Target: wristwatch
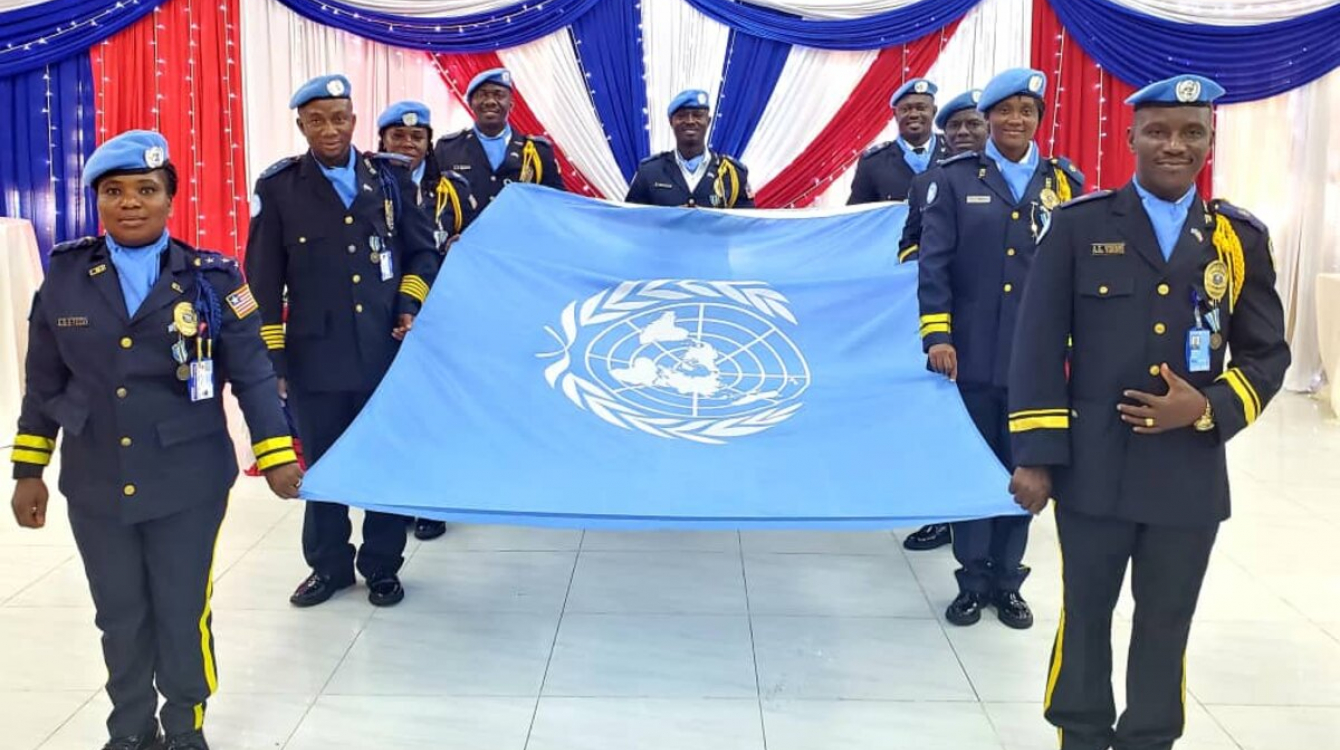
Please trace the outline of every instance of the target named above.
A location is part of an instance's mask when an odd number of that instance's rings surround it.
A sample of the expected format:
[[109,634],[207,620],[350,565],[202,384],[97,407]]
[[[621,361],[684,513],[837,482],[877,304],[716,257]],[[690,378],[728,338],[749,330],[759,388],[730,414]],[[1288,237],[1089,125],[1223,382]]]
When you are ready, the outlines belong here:
[[1204,413],[1193,424],[1195,430],[1199,432],[1207,432],[1213,430],[1215,426],[1214,417],[1210,400],[1206,397],[1206,404]]

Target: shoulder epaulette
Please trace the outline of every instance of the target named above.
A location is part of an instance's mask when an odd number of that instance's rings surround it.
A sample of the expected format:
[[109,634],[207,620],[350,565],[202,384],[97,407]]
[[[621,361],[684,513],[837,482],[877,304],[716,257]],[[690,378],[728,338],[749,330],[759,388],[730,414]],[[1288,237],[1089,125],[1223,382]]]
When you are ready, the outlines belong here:
[[1104,189],[1087,193],[1061,204],[1057,208],[1066,208],[1099,199],[1110,197],[1116,193],[1112,190]]
[[862,158],[872,156],[894,145],[895,141],[886,141],[868,147],[862,154]]
[[975,151],[966,151],[943,160],[939,162],[939,166],[943,167],[948,165],[971,160],[975,160],[979,158],[979,152]]
[[1061,169],[1067,174],[1067,176],[1072,178],[1082,185],[1086,179],[1083,173],[1068,159],[1064,157],[1052,157],[1049,161],[1052,165]]
[[294,156],[290,156],[277,161],[261,173],[259,180],[263,180],[278,174],[295,165],[300,161],[300,157]]
[[439,144],[450,142],[466,136],[470,131],[469,127],[456,132],[444,135],[438,140]]
[[538,135],[527,135],[526,139],[545,146],[551,148],[553,147],[552,142],[544,136]]
[[446,170],[441,173],[441,176],[446,178],[451,181],[468,188],[470,182],[462,174],[454,170]]
[[50,251],[49,256],[53,256],[63,253],[82,248],[90,247],[96,244],[100,239],[95,236],[86,236],[81,238],[57,244]]
[[195,249],[197,266],[208,271],[229,271],[237,268],[237,259],[212,250]]
[[1268,233],[1268,228],[1259,218],[1245,209],[1236,206],[1223,199],[1213,199],[1211,203],[1211,210],[1216,213],[1221,213],[1228,217],[1246,222],[1262,233]]
[[412,159],[402,154],[390,152],[369,152],[366,157],[386,162],[400,166],[408,167],[412,163]]
[[738,159],[732,156],[725,154],[718,154],[721,161],[729,163],[737,169],[743,171],[747,171],[747,167]]
[[641,160],[639,165],[648,164],[652,162],[670,157],[672,158],[672,151],[665,151],[663,152],[655,153]]

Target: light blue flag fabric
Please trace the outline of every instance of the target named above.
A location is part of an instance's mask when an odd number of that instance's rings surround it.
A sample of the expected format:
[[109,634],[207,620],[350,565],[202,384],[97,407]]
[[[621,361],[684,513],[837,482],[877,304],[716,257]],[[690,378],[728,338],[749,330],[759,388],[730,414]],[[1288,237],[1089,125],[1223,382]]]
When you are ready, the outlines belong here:
[[974,427],[952,383],[927,371],[918,336],[917,269],[895,260],[905,206],[893,204],[826,215],[618,206],[536,186],[512,184],[452,248],[424,307],[391,370],[354,424],[305,477],[302,496],[418,517],[457,521],[604,528],[881,528],[1020,513],[1006,491],[1009,478]]

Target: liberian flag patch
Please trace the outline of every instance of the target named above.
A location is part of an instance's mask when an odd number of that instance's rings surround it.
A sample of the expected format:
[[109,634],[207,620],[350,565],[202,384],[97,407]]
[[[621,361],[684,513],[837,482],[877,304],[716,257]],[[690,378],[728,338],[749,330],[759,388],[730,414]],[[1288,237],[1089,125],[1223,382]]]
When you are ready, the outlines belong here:
[[226,296],[226,300],[238,319],[242,319],[255,312],[259,308],[248,285],[244,285],[232,293]]

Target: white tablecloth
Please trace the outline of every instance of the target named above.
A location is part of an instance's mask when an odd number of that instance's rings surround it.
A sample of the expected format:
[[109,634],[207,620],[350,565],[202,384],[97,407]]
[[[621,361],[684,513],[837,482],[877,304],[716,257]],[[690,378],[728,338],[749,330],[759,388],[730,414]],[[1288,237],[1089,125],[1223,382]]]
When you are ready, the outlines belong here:
[[1340,273],[1325,273],[1317,275],[1316,292],[1316,301],[1318,321],[1318,339],[1323,368],[1326,373],[1329,385],[1331,407],[1336,416],[1340,416]]
[[23,379],[23,365],[27,347],[27,319],[33,296],[43,278],[38,248],[32,225],[26,220],[0,217],[0,445],[9,444],[21,406]]

